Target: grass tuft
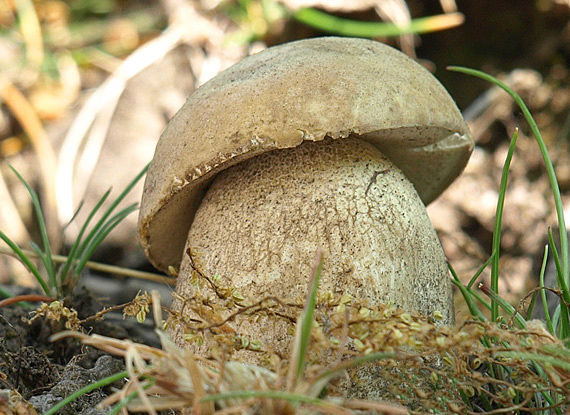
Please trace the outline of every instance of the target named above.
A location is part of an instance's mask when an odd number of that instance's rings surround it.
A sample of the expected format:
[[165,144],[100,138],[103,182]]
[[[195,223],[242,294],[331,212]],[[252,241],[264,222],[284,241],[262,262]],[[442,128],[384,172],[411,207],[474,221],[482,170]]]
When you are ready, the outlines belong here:
[[[110,232],[126,217],[137,209],[137,205],[133,204],[114,213],[117,207],[136,184],[144,175],[148,168],[148,164],[128,185],[105,211],[97,222],[87,234],[87,230],[92,221],[111,192],[106,192],[89,214],[67,256],[61,266],[57,267],[54,253],[51,249],[45,219],[39,199],[36,192],[14,168],[12,169],[20,181],[25,187],[32,201],[33,209],[36,216],[41,237],[41,246],[32,241],[30,245],[35,255],[40,258],[43,270],[36,267],[31,259],[31,255],[11,240],[8,235],[0,231],[0,237],[8,246],[14,254],[34,276],[42,289],[47,296],[60,299],[71,293],[76,285],[83,270],[96,249]],[[5,297],[8,293],[2,293]]]
[[[564,340],[570,337],[570,312],[568,306],[570,302],[570,293],[569,288],[570,270],[568,236],[558,180],[543,137],[530,111],[520,96],[503,82],[488,74],[474,69],[455,66],[449,66],[448,70],[464,73],[487,81],[501,88],[511,96],[522,112],[532,131],[544,161],[556,209],[559,230],[560,246],[559,252],[549,230],[550,245],[557,269],[558,283],[562,301],[559,302],[558,312],[548,318],[553,320],[553,326],[557,328],[557,336]],[[497,251],[500,234],[500,226],[496,226],[493,241],[493,250],[494,260],[491,285],[491,290],[498,296],[498,255]],[[504,200],[506,188],[507,171],[503,170],[503,178],[499,197]],[[493,320],[498,318],[498,301],[492,299],[491,308]],[[501,211],[497,210],[498,217],[502,210],[501,204]],[[512,151],[510,147],[509,152],[512,158]],[[511,142],[511,148],[515,144]]]

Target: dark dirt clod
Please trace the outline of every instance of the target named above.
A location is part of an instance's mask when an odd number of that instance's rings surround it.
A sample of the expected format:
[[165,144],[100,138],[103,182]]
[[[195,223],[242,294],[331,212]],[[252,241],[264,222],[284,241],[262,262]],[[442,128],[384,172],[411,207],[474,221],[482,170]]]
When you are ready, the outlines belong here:
[[[91,369],[86,369],[79,365],[72,362],[66,366],[61,375],[58,382],[52,387],[50,391],[41,395],[30,397],[29,402],[40,412],[48,410],[61,400],[77,390],[110,375],[114,374],[123,370],[123,365],[121,361],[108,355],[102,355],[96,362],[95,366]],[[75,400],[60,411],[60,415],[74,415],[78,414],[87,415],[102,415],[107,413],[107,411],[95,408],[107,395],[105,388],[95,390]]]
[[[124,367],[121,359],[109,356],[94,348],[84,346],[76,339],[66,339],[53,343],[49,341],[49,336],[62,329],[42,318],[30,322],[31,314],[35,308],[25,308],[19,305],[0,308],[0,389],[16,390],[41,413],[49,409],[55,404],[77,390],[102,378],[121,371]],[[107,412],[94,407],[110,393],[109,388],[101,388],[81,397],[60,411],[60,414],[100,415]],[[126,328],[121,319],[113,319],[109,321],[104,319],[100,321],[93,321],[89,327],[82,327],[86,331],[117,338],[139,338],[137,334]],[[80,311],[80,319],[94,314],[104,308],[86,292],[82,292],[69,303]],[[124,321],[130,327],[129,320]]]

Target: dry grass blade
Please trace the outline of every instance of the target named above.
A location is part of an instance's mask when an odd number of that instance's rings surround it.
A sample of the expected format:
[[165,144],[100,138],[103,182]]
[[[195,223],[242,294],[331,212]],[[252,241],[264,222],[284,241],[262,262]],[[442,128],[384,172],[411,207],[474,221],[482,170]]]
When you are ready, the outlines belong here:
[[394,403],[384,402],[373,402],[362,400],[346,400],[342,403],[345,407],[354,409],[363,410],[371,410],[378,411],[384,414],[404,415],[409,413],[409,409],[403,406]]
[[40,169],[42,188],[45,195],[43,210],[47,220],[49,237],[52,245],[54,249],[59,246],[60,240],[60,230],[57,219],[57,205],[55,189],[53,183],[55,183],[56,167],[56,159],[55,154],[48,137],[36,112],[31,104],[25,96],[7,79],[0,76],[0,100],[4,101],[20,124],[30,140],[36,155]]
[[302,379],[304,367],[310,339],[310,333],[313,320],[314,309],[316,304],[319,281],[321,275],[323,262],[323,251],[318,251],[313,266],[309,283],[309,288],[304,309],[297,322],[295,337],[293,341],[294,346],[291,358],[291,362],[287,378],[287,391],[293,391]]
[[[74,206],[72,196],[74,169],[78,153],[85,137],[102,110],[108,111],[115,108],[128,80],[147,67],[161,58],[181,41],[184,34],[183,28],[175,25],[169,27],[161,36],[145,44],[130,55],[109,78],[105,80],[89,98],[76,117],[65,138],[60,152],[57,173],[57,194],[60,220],[63,224],[70,220],[74,212]],[[102,145],[107,132],[111,117],[106,117],[105,125],[99,127],[96,131],[98,142]],[[97,159],[92,153],[90,157]]]
[[426,30],[430,32],[440,31],[453,28],[459,26],[463,24],[465,20],[465,16],[457,11],[452,13],[448,13],[437,15],[431,16],[429,22],[426,22]]
[[440,0],[440,4],[442,8],[445,13],[452,13],[457,12],[458,9],[455,0]]
[[151,360],[165,356],[165,352],[160,349],[154,348],[146,345],[99,335],[95,334],[89,335],[75,331],[63,331],[50,336],[50,341],[58,341],[64,338],[75,338],[81,340],[84,344],[92,346],[116,355],[126,358],[130,350],[134,350],[145,360]]
[[31,0],[15,0],[13,4],[17,10],[20,23],[20,30],[26,46],[26,58],[28,62],[36,68],[39,68],[43,61],[44,57],[42,30],[38,16],[35,9],[34,2]]
[[[139,398],[150,415],[158,415],[152,404],[140,379],[140,375],[146,371],[146,363],[136,349],[129,347],[127,351],[127,354],[125,359],[126,367],[130,379],[129,386],[138,392],[138,400]],[[130,341],[127,342],[132,344]]]
[[[411,16],[405,0],[383,0],[376,3],[374,7],[379,16],[384,20],[395,23],[398,27],[405,27],[409,25],[411,21]],[[403,52],[412,57],[415,57],[414,35],[410,34],[404,34],[399,37],[399,42]]]
[[[127,268],[91,261],[86,261],[86,267],[92,270],[95,270],[100,272],[146,280],[172,285],[176,285],[176,278],[165,276],[164,275]],[[52,254],[53,263],[64,263],[69,260],[67,256]],[[12,256],[16,257],[16,254],[10,249],[0,246],[0,254]],[[35,252],[28,250],[22,249],[23,253],[30,258],[36,258],[39,256]]]
[[23,245],[27,241],[31,239],[24,224],[13,199],[10,193],[2,172],[0,170],[0,200],[2,200],[2,209],[0,209],[0,223],[4,232],[9,235],[13,241],[19,245]]
[[192,356],[188,356],[187,360],[187,364],[189,373],[194,389],[194,406],[193,404],[194,413],[202,415],[211,415],[214,411],[214,402],[207,402],[201,403],[200,401],[205,395],[205,389],[202,383],[202,377],[199,369],[194,358]]
[[[312,7],[322,9],[331,12],[339,12],[344,13],[357,12],[376,7],[382,7],[384,3],[390,3],[390,1],[382,0],[278,0],[287,7],[293,10],[306,7]],[[440,0],[440,4],[444,13],[450,13],[457,12],[458,9],[455,0]]]
[[[100,148],[104,141],[115,108],[128,80],[149,66],[163,57],[183,39],[185,32],[184,28],[179,25],[172,25],[158,37],[140,47],[125,60],[110,77],[105,80],[89,98],[75,118],[65,138],[60,152],[57,173],[57,193],[60,221],[64,223],[70,220],[74,212],[74,206],[72,196],[74,169],[78,154],[85,137],[93,125],[97,120],[98,126],[93,133],[94,140],[98,143],[98,148],[90,147],[90,160],[97,160]],[[104,120],[99,120],[100,114],[104,114]]]
[[[17,245],[21,246],[31,239],[14,201],[10,193],[2,172],[0,170],[0,199],[2,202],[2,207],[0,210],[0,227]],[[13,282],[18,285],[33,286],[36,282],[32,274],[28,272],[24,267],[12,261],[4,262],[9,274],[13,276]],[[4,249],[7,251],[14,252],[10,249],[0,244],[0,250]]]
[[[63,223],[68,222],[74,214],[73,194],[74,180],[77,179],[79,194],[83,194],[97,161],[116,107],[128,81],[143,70],[161,59],[180,43],[197,43],[209,37],[215,38],[219,35],[214,23],[209,21],[195,11],[192,3],[184,2],[175,11],[171,18],[171,23],[161,35],[145,43],[128,56],[119,66],[95,91],[88,99],[75,118],[67,133],[61,148],[57,170],[57,194],[59,219]],[[84,142],[83,157],[78,160],[80,150]]]
[[291,10],[296,10],[301,8],[310,7],[318,8],[332,12],[341,12],[346,13],[360,11],[372,8],[379,1],[375,0],[278,0]]

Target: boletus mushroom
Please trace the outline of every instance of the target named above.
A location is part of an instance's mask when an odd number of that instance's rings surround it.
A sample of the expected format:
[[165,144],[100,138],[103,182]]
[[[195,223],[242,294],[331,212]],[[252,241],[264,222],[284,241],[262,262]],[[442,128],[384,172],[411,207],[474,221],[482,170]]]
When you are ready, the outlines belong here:
[[[168,124],[159,141],[146,180],[139,221],[141,243],[151,262],[160,269],[179,267],[177,293],[192,296],[190,260],[184,253],[188,247],[199,248],[203,274],[226,277],[246,299],[259,299],[270,294],[285,300],[305,295],[316,252],[323,249],[324,261],[320,289],[359,297],[374,303],[385,302],[432,317],[437,311],[444,324],[453,324],[454,313],[445,255],[425,209],[464,169],[474,144],[458,108],[441,84],[424,68],[395,49],[373,40],[328,37],[297,41],[273,47],[244,59],[200,87]],[[259,333],[276,348],[286,335],[265,327]]]

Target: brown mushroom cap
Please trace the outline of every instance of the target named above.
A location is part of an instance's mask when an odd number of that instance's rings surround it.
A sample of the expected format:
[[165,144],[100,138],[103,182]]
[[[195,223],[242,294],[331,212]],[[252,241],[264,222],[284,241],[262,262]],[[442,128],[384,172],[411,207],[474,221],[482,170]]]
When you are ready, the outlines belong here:
[[152,263],[160,269],[179,265],[188,231],[207,185],[217,173],[241,161],[271,150],[295,147],[305,141],[319,141],[325,137],[342,138],[355,135],[373,144],[403,171],[415,186],[424,203],[429,204],[462,172],[472,151],[473,143],[459,110],[445,89],[428,71],[402,53],[379,42],[361,39],[326,37],[293,42],[271,48],[246,58],[215,77],[196,91],[168,124],[160,139],[146,179],[139,220],[139,229],[142,247]]

